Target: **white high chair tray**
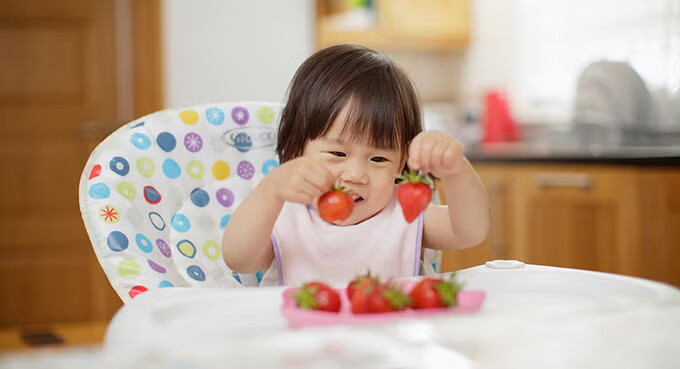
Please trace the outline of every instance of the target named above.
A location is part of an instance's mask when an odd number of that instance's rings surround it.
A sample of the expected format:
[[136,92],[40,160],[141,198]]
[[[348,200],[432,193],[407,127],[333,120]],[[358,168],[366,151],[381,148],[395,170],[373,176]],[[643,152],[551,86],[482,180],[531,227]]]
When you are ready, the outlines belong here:
[[[282,353],[291,350],[282,343],[305,337],[318,345],[345,330],[355,335],[379,332],[381,339],[389,338],[401,342],[415,342],[433,344],[460,359],[460,367],[467,367],[465,356],[477,367],[540,367],[539,363],[570,363],[585,367],[616,363],[624,367],[643,362],[650,367],[663,367],[669,363],[680,363],[676,354],[680,348],[680,290],[668,285],[641,279],[609,274],[551,267],[520,264],[515,270],[501,262],[471,268],[457,272],[466,288],[486,291],[487,298],[480,313],[468,316],[446,317],[408,321],[384,326],[295,329],[289,329],[280,312],[283,288],[179,289],[157,289],[140,295],[121,309],[112,321],[106,338],[105,349],[112,353],[146,348],[158,354],[159,347],[198,346],[219,342],[228,345],[238,342],[241,347],[250,347],[254,359],[257,355],[259,343],[276,336]],[[240,350],[239,355],[247,355],[248,351]]]

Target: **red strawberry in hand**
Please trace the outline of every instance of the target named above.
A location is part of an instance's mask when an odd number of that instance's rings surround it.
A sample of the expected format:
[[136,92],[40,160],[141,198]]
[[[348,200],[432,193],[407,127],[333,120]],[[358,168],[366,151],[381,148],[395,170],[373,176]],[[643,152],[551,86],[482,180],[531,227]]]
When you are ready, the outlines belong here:
[[409,292],[409,296],[413,303],[413,308],[418,309],[424,309],[448,307],[457,305],[457,301],[456,297],[458,292],[462,289],[462,285],[455,280],[455,275],[451,273],[449,280],[444,280],[436,278],[426,278],[418,282]]
[[370,271],[365,274],[361,275],[350,281],[346,289],[348,298],[351,301],[354,294],[357,290],[365,288],[369,286],[376,287],[380,285],[380,281],[378,277],[371,275]]
[[328,222],[339,221],[347,219],[351,214],[354,206],[354,202],[348,191],[339,184],[334,186],[331,191],[324,193],[319,199],[317,205],[320,217]]
[[418,173],[414,170],[404,171],[403,175],[397,176],[400,180],[399,185],[396,190],[396,195],[402,209],[406,221],[410,223],[418,217],[420,213],[424,211],[430,203],[432,196],[432,189],[430,183],[424,175]]
[[410,298],[396,287],[387,285],[382,285],[373,291],[368,297],[368,311],[371,313],[382,313],[406,310],[411,304]]
[[310,309],[331,312],[339,312],[340,310],[341,302],[339,294],[332,288],[321,282],[310,282],[305,284],[293,296],[298,306],[303,309]]

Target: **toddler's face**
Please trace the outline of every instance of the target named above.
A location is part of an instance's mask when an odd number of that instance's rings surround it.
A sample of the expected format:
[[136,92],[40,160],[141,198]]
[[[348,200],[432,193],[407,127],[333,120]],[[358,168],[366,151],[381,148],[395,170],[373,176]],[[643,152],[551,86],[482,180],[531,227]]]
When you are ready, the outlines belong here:
[[[351,190],[350,194],[355,201],[355,206],[351,216],[346,220],[334,223],[338,225],[347,225],[356,224],[365,220],[376,214],[384,208],[392,198],[395,187],[395,175],[400,173],[404,161],[399,150],[380,149],[369,145],[364,140],[357,142],[341,136],[345,121],[342,112],[324,136],[307,142],[303,152],[303,156],[316,157],[325,162],[332,173],[341,179],[345,187]],[[313,203],[314,207],[319,199],[315,199]]]

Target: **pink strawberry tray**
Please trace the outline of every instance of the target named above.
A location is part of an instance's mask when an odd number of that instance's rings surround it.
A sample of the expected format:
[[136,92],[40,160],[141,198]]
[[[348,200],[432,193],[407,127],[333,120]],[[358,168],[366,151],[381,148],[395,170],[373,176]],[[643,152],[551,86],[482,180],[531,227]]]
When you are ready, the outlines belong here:
[[[293,298],[294,294],[299,288],[289,288],[283,291],[283,303],[280,310],[291,328],[296,328],[310,326],[341,325],[354,325],[384,323],[405,318],[434,317],[432,316],[473,313],[479,311],[486,296],[485,291],[473,290],[463,290],[457,293],[458,306],[451,308],[445,308],[421,310],[410,309],[405,311],[375,314],[351,314],[350,303],[346,295],[346,289],[336,289],[341,298],[341,309],[339,313],[309,310],[299,308]],[[399,281],[404,291],[408,291],[415,285],[416,281]]]

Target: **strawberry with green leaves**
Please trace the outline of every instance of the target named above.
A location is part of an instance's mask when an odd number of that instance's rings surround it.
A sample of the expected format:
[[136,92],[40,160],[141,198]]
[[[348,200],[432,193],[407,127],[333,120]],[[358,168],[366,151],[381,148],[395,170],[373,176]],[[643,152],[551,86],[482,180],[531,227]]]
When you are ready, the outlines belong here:
[[400,311],[407,309],[411,306],[411,300],[407,295],[393,285],[385,284],[372,284],[370,280],[364,280],[359,284],[359,288],[353,293],[351,300],[351,310],[353,314],[380,313]]
[[306,283],[295,293],[293,297],[299,307],[305,309],[317,310],[331,312],[339,312],[341,307],[341,302],[340,295],[332,288],[324,283],[315,281]]
[[375,289],[368,297],[368,311],[371,313],[382,313],[400,311],[405,310],[411,306],[411,298],[394,286],[390,285],[382,285]]
[[427,309],[457,306],[457,294],[462,288],[462,284],[455,280],[455,273],[452,273],[448,279],[428,278],[423,279],[414,286],[408,294],[411,299],[413,304],[413,308],[418,309]]
[[348,298],[351,302],[352,297],[356,291],[361,290],[370,286],[373,288],[380,285],[380,279],[376,276],[371,275],[370,271],[366,272],[368,273],[358,276],[348,283],[348,285],[346,289]]
[[358,283],[354,290],[350,299],[351,311],[354,314],[358,314],[369,313],[369,297],[376,289],[380,287],[379,283],[374,283],[374,280],[370,279],[366,279]]
[[350,190],[346,189],[339,183],[333,187],[331,191],[324,193],[319,199],[317,205],[320,217],[330,223],[336,221],[341,221],[347,219],[352,213],[354,206],[354,201],[349,194]]
[[400,203],[405,220],[409,223],[413,222],[427,207],[431,200],[433,191],[431,181],[423,174],[412,169],[410,170],[405,170],[403,174],[398,176],[399,184],[396,190],[397,199]]

